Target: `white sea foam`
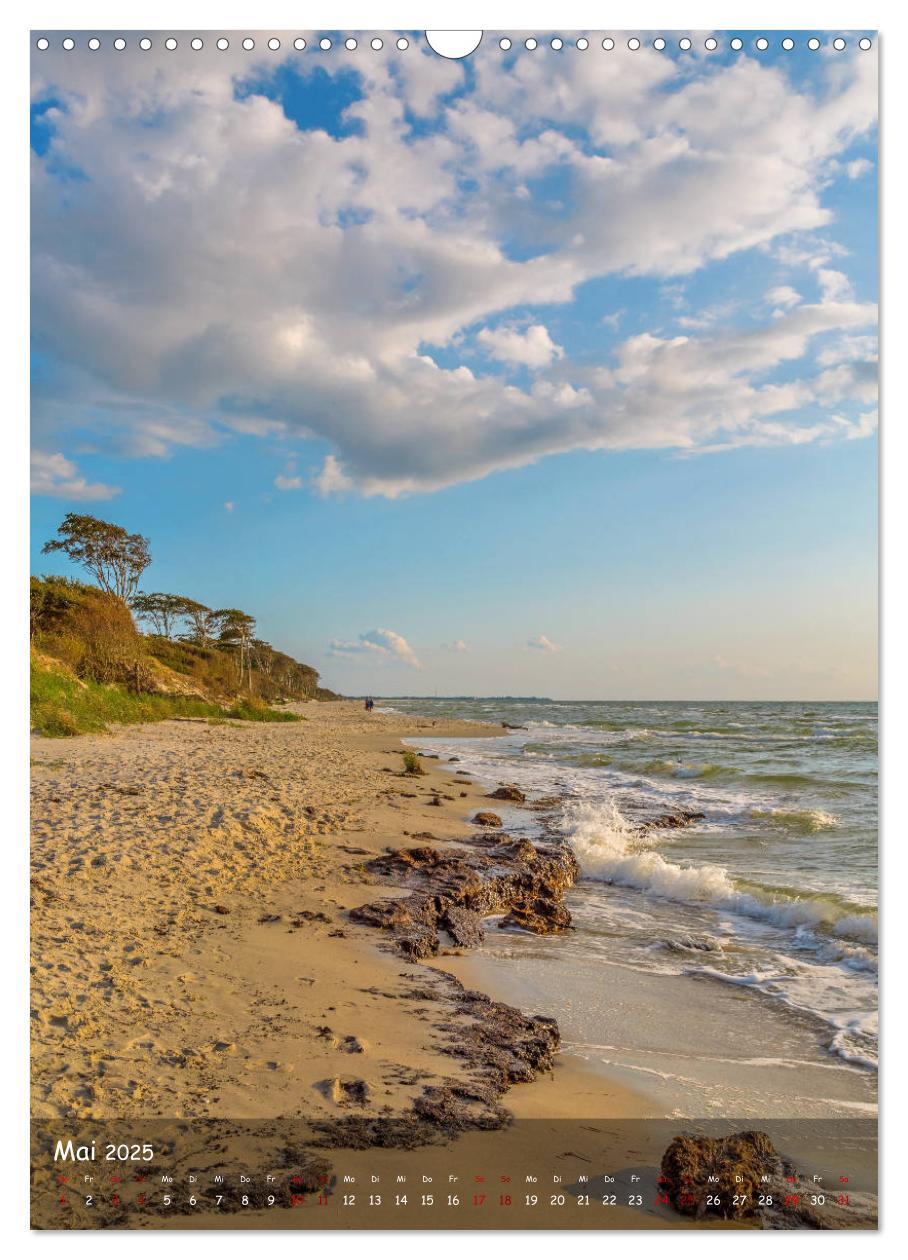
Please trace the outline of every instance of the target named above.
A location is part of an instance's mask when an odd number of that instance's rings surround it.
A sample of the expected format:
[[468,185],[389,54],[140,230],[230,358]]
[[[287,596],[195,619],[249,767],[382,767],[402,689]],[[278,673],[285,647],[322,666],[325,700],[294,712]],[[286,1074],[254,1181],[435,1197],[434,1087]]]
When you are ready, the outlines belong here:
[[622,815],[613,801],[601,804],[581,803],[565,807],[565,831],[586,877],[615,883],[679,902],[701,904],[764,921],[786,929],[811,928],[869,943],[876,940],[877,927],[874,915],[844,912],[833,900],[819,896],[793,898],[778,894],[762,896],[739,887],[725,868],[715,864],[683,865],[667,860]]
[[845,1062],[870,1070],[877,1069],[876,1045],[878,1037],[878,1016],[876,1011],[843,1011],[834,1009],[837,993],[834,986],[824,982],[819,968],[803,965],[787,969],[783,967],[757,969],[745,974],[730,973],[710,966],[688,967],[687,974],[718,981],[728,985],[755,990],[795,1010],[819,1019],[834,1030],[826,1048]]

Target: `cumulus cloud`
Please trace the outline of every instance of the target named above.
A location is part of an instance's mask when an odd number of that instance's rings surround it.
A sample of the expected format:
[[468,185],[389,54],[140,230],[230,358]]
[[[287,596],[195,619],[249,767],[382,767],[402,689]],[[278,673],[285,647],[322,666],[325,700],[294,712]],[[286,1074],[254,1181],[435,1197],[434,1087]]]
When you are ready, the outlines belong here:
[[397,660],[411,668],[418,670],[422,669],[422,665],[415,652],[405,637],[392,630],[379,628],[362,633],[355,641],[332,640],[329,649],[329,655],[352,658],[365,657],[377,660],[392,661]]
[[62,454],[32,450],[31,455],[31,492],[36,495],[64,498],[76,501],[97,501],[109,499],[120,493],[120,488],[99,482],[89,482],[79,471],[76,465]]
[[354,482],[342,470],[336,457],[329,454],[325,459],[322,469],[313,481],[320,494],[327,496],[352,489]]
[[511,326],[503,326],[495,329],[483,328],[477,333],[477,341],[491,357],[507,363],[521,365],[536,369],[548,366],[552,361],[563,357],[564,350],[553,342],[546,327],[539,324],[533,324],[522,331]]
[[[389,496],[438,488],[573,449],[711,449],[760,442],[813,440],[836,429],[831,418],[805,420],[798,409],[822,401],[813,354],[829,333],[873,327],[876,309],[853,299],[845,273],[829,266],[834,246],[821,258],[816,236],[833,222],[823,196],[829,171],[876,122],[875,58],[857,57],[825,67],[813,87],[749,56],[695,70],[670,58],[625,58],[621,74],[603,74],[598,59],[521,57],[507,63],[483,44],[471,60],[473,78],[414,47],[406,59],[389,50],[352,61],[230,51],[201,60],[182,43],[166,57],[108,59],[99,75],[94,63],[53,48],[37,60],[37,91],[52,136],[47,153],[34,159],[32,310],[36,347],[72,380],[49,401],[37,389],[35,425],[42,444],[60,450],[73,429],[126,433],[135,454],[164,454],[176,444],[213,442],[224,431],[319,439],[331,450],[313,484],[322,495],[348,491]],[[587,282],[612,277],[676,280],[749,249],[787,249],[816,274],[822,300],[741,332],[727,323],[697,339],[665,339],[657,329],[628,338],[605,357],[574,362],[541,323],[541,310],[569,306]],[[279,74],[312,74],[357,74],[359,90],[336,133],[298,126],[274,97]],[[532,382],[517,387],[501,364],[531,367]],[[775,368],[798,361],[781,386],[770,378]],[[537,192],[545,180],[562,190],[555,199]]]
[[848,177],[853,180],[859,178],[873,169],[873,165],[867,158],[860,158],[847,163],[846,170]]
[[449,652],[460,654],[464,654],[469,652],[469,647],[465,640],[461,639],[457,639],[449,643],[443,644],[443,649]]
[[842,271],[821,267],[816,270],[816,277],[824,300],[833,301],[848,300],[852,294],[851,284],[847,276]]
[[552,653],[560,651],[560,647],[544,634],[540,634],[527,640],[526,646],[530,649],[548,653]]
[[788,308],[798,305],[802,299],[800,293],[789,285],[781,285],[768,290],[765,296],[767,302],[776,307]]

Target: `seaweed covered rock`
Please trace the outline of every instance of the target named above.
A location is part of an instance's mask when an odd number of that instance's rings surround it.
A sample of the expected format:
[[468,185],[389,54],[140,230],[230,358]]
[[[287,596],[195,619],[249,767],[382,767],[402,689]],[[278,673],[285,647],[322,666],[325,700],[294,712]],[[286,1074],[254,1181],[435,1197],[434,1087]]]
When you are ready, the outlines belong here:
[[436,955],[441,945],[439,931],[446,931],[456,946],[473,947],[483,938],[482,918],[503,913],[505,925],[539,933],[550,933],[568,928],[572,922],[562,896],[580,872],[575,857],[567,846],[536,846],[527,840],[502,837],[499,843],[484,844],[480,850],[454,848],[442,850],[429,846],[400,849],[377,857],[366,865],[367,872],[386,881],[416,886],[411,895],[369,903],[349,911],[351,919],[391,932],[401,955],[413,961]]
[[560,899],[541,896],[529,903],[514,907],[499,922],[499,928],[505,930],[519,929],[537,934],[549,934],[569,929],[572,925],[570,913]]
[[525,802],[526,798],[525,794],[516,785],[510,784],[503,784],[493,791],[487,794],[489,799],[501,800],[510,802],[521,803]]
[[710,1215],[732,1218],[753,1214],[766,1177],[777,1175],[781,1161],[768,1135],[760,1130],[717,1138],[682,1135],[674,1139],[661,1159],[661,1186],[675,1208],[683,1214],[697,1218]]
[[758,1227],[776,1229],[874,1228],[876,1217],[875,1195],[851,1193],[840,1197],[801,1176],[793,1164],[777,1151],[768,1133],[754,1129],[716,1138],[686,1134],[676,1137],[662,1156],[659,1186],[677,1212],[695,1219],[710,1217],[754,1223]]

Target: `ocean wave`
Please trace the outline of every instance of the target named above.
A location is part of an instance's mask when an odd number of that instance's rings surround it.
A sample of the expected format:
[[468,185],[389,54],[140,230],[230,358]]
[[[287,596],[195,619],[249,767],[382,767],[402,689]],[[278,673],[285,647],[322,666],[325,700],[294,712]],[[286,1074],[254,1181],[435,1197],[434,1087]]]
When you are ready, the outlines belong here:
[[782,1003],[792,1009],[817,1018],[834,1031],[826,1046],[828,1051],[848,1063],[870,1070],[876,1070],[878,1066],[876,1048],[878,1036],[878,1018],[876,1012],[842,1014],[823,1010],[817,1001],[813,985],[808,982],[807,986],[799,985],[797,977],[775,970],[758,970],[745,974],[737,974],[721,971],[713,966],[687,967],[687,974],[759,992]]
[[564,821],[566,833],[586,877],[618,884],[674,901],[708,905],[720,910],[768,922],[779,928],[820,930],[829,934],[871,943],[877,939],[876,916],[842,905],[826,895],[792,897],[742,888],[723,867],[714,864],[684,865],[668,861],[620,812],[613,802],[601,805],[583,803],[566,806]]
[[688,764],[678,761],[664,759],[648,761],[639,768],[645,773],[669,776],[678,779],[705,779],[714,778],[737,773],[732,769],[722,765],[710,763],[694,764]]
[[756,807],[748,811],[753,819],[766,819],[778,822],[791,830],[810,834],[836,827],[840,824],[838,817],[830,812],[820,809],[806,809],[800,810],[781,807],[760,808]]

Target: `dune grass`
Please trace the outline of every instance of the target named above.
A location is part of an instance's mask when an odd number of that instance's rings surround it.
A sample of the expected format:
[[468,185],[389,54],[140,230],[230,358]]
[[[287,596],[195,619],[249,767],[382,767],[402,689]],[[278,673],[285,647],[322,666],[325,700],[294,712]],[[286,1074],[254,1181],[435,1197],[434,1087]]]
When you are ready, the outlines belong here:
[[282,722],[303,720],[299,715],[272,709],[258,700],[242,698],[228,708],[204,699],[183,696],[133,693],[118,685],[81,681],[64,669],[57,670],[34,661],[31,668],[31,726],[34,731],[48,737],[64,737],[107,730],[110,724],[132,724],[159,721],[177,717],[207,718],[218,723],[227,719]]
[[261,701],[248,697],[242,697],[233,703],[231,707],[223,712],[227,717],[239,720],[269,722],[293,722],[306,720],[301,715],[283,710],[273,708]]

